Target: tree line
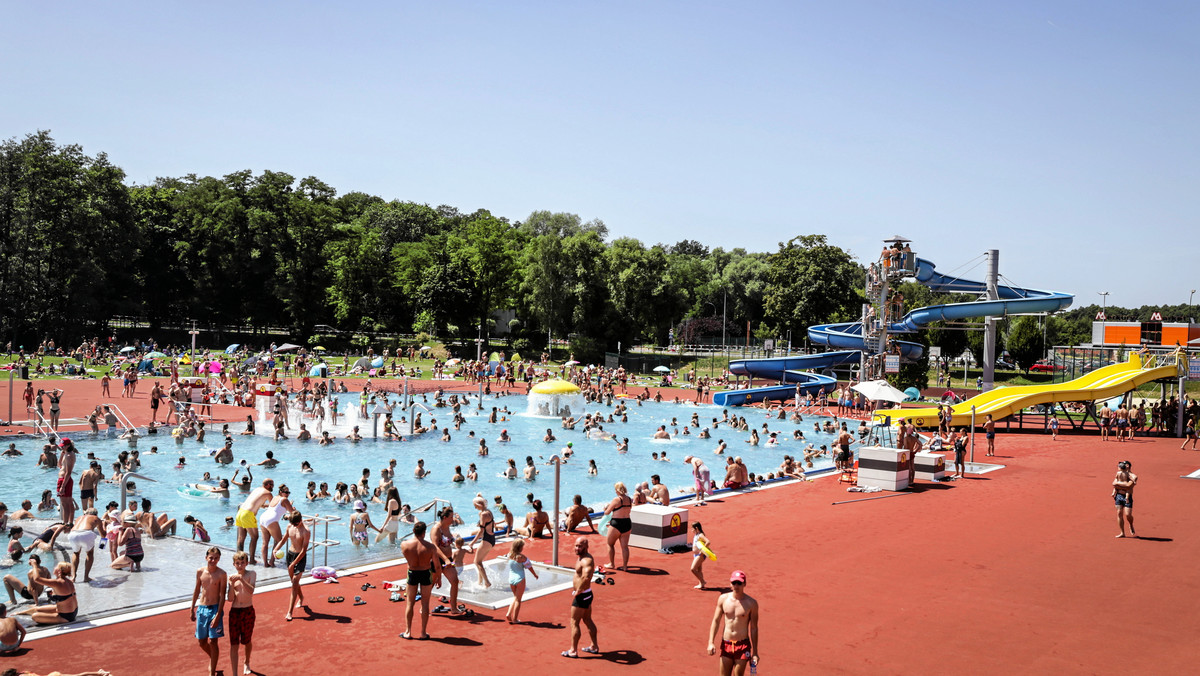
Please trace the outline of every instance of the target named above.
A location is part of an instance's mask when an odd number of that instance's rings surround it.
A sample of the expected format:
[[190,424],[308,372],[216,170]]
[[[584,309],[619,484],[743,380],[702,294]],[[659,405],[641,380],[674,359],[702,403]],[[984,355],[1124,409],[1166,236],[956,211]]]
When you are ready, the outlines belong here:
[[[133,185],[104,152],[90,157],[77,145],[58,144],[46,130],[0,143],[0,292],[7,302],[0,307],[0,337],[28,346],[51,336],[62,343],[107,333],[113,316],[142,316],[152,332],[166,324],[288,326],[295,341],[337,340],[316,328],[327,324],[345,332],[429,333],[449,342],[467,343],[493,330],[492,312],[511,309],[511,347],[524,352],[543,350],[548,334],[565,339],[578,359],[597,359],[620,344],[683,342],[744,341],[748,327],[753,341],[790,336],[800,346],[808,325],[858,319],[863,301],[864,268],[851,255],[819,234],[793,236],[770,253],[707,246],[694,240],[648,245],[633,237],[610,238],[605,222],[539,210],[516,222],[482,209],[473,212],[352,192],[340,194],[316,177],[299,179],[287,173],[239,171],[220,177],[189,175]],[[1039,346],[1088,342],[1095,307],[1086,306],[1040,321],[1029,316],[1002,321],[1001,341],[1017,339],[1026,355],[1031,340]],[[969,349],[982,359],[982,333],[935,325],[909,338],[956,356]],[[970,298],[937,294],[912,282],[901,289],[909,308]],[[906,367],[902,381],[919,385],[926,363]],[[1149,316],[1157,307],[1132,311],[1108,307],[1109,316]],[[1188,306],[1171,306],[1162,316],[1192,314]]]
[[809,324],[857,317],[863,268],[821,235],[798,236],[771,253],[711,248],[693,240],[648,245],[633,237],[611,238],[604,222],[539,210],[516,222],[482,209],[471,212],[354,192],[340,194],[316,177],[298,179],[288,173],[239,171],[220,177],[189,175],[133,185],[104,152],[89,157],[79,145],[58,144],[46,130],[0,145],[0,291],[8,300],[0,317],[0,336],[27,345],[53,336],[61,343],[106,333],[113,316],[137,316],[149,321],[149,330],[197,319],[204,325],[284,326],[300,341],[320,336],[316,327],[330,325],[346,332],[429,333],[452,342],[468,342],[491,331],[494,310],[511,310],[514,348],[542,350],[548,335],[569,339],[579,359],[637,343],[665,344],[672,330],[688,328],[689,320],[706,318],[689,333],[742,338],[749,325],[755,340],[792,331],[799,335]]

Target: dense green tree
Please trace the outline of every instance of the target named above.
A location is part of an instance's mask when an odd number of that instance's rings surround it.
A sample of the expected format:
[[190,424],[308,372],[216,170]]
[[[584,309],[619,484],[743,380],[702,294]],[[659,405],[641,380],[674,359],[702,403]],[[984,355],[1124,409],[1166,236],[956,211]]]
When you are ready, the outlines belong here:
[[1005,342],[1009,353],[1019,368],[1026,371],[1044,355],[1044,350],[1042,329],[1033,316],[1023,316],[1016,318],[1012,323]]
[[861,296],[855,291],[863,287],[865,272],[842,248],[828,244],[825,235],[804,235],[780,244],[780,250],[770,257],[765,294],[765,317],[779,334],[789,329],[798,333],[809,326],[826,322],[854,320],[861,315]]

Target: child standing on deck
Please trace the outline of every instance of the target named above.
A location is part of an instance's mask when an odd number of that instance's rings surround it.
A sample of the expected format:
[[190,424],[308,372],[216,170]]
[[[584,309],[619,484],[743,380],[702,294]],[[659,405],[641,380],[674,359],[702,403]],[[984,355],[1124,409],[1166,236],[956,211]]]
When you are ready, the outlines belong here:
[[[206,565],[197,571],[191,606],[191,618],[196,624],[195,635],[201,648],[210,659],[209,676],[215,676],[219,657],[219,638],[224,637],[223,622],[223,606],[225,601],[227,573],[217,566],[220,556],[220,549],[214,546],[208,549],[206,556]],[[201,604],[197,610],[198,599]]]
[[229,633],[231,656],[232,674],[237,675],[239,644],[245,648],[245,659],[242,673],[248,675],[253,673],[250,665],[252,645],[251,641],[256,619],[255,610],[252,604],[255,590],[257,572],[247,571],[248,555],[245,551],[238,551],[231,557],[236,572],[228,578],[228,597],[231,603],[229,618]]

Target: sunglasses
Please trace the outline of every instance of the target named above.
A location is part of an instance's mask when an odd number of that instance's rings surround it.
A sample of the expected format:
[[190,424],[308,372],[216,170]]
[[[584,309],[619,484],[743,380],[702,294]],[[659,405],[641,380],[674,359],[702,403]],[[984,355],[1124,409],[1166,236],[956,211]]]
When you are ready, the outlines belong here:
[[740,586],[745,584],[744,582],[738,581],[731,581],[731,584]]

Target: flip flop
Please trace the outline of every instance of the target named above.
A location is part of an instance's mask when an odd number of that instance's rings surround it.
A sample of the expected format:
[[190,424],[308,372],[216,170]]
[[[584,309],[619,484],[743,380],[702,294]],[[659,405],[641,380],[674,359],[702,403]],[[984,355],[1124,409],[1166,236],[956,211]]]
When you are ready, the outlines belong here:
[[355,602],[353,605],[357,606],[361,605],[365,605],[367,603],[359,596],[355,596]]
[[607,579],[606,577],[606,584],[609,585],[615,585],[615,581],[612,577],[608,577]]
[[435,608],[431,611],[435,614],[442,614],[449,613],[449,609],[442,605],[440,605]]
[[407,640],[412,640],[411,636],[408,632],[404,632],[399,635],[400,638]]
[[570,650],[566,651],[562,651],[561,656],[568,658],[572,658],[573,659],[578,657],[578,655],[576,654],[572,654]]
[[583,652],[591,654],[601,654],[597,647],[588,646],[580,650]]
[[369,583],[363,583],[365,584],[361,585],[361,591],[365,591],[370,588],[377,588],[373,585]]

